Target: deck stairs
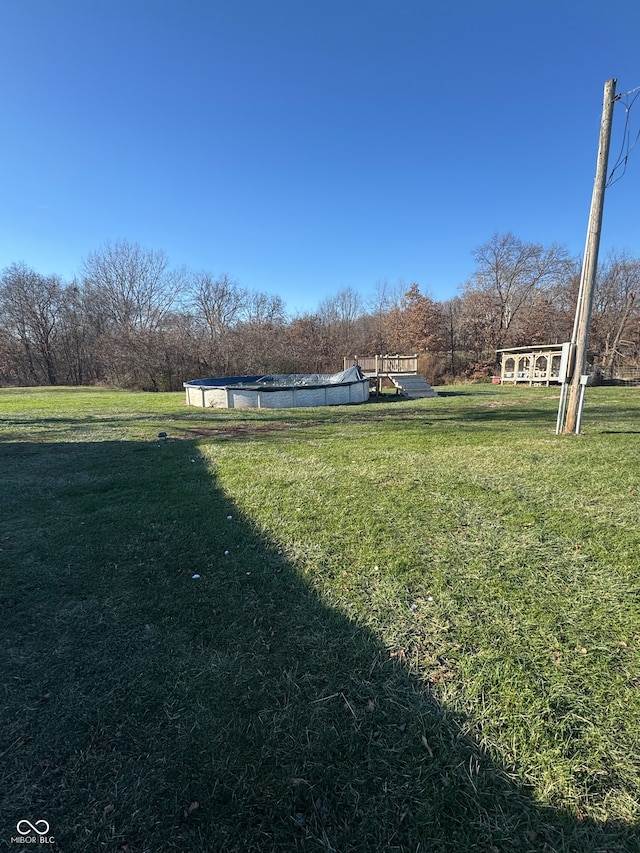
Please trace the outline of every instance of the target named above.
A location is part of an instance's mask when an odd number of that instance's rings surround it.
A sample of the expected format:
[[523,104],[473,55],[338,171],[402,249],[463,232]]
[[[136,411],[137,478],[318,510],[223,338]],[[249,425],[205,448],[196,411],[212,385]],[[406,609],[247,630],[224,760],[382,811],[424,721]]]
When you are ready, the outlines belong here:
[[421,377],[415,374],[388,374],[389,378],[400,392],[403,395],[411,399],[417,399],[438,396],[437,392],[432,388],[432,386]]

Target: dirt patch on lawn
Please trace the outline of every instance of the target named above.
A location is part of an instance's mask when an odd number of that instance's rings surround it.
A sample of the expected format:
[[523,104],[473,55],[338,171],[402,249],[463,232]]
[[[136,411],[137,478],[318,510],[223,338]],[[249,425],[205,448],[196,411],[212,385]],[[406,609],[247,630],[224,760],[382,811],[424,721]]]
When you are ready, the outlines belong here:
[[285,422],[276,422],[268,423],[233,424],[214,427],[196,427],[186,430],[186,438],[210,438],[227,439],[247,437],[277,432],[281,432],[294,427],[300,427],[301,423]]

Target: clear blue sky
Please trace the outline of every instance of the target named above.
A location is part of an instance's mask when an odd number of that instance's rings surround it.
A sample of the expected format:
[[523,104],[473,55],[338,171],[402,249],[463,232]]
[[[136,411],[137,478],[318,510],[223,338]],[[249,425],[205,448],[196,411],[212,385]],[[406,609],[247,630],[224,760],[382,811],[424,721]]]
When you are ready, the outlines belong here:
[[[0,0],[0,267],[22,260],[41,272],[73,277],[85,256],[108,241],[124,239],[167,252],[172,263],[231,275],[247,288],[280,294],[291,311],[313,308],[322,298],[348,286],[366,294],[380,281],[418,283],[438,299],[450,297],[473,270],[472,250],[498,232],[511,231],[523,240],[565,244],[572,253],[582,256],[594,175],[604,82],[616,76],[620,93],[640,86],[640,3],[629,0],[606,6],[593,0],[450,0],[438,3],[428,0]],[[625,177],[607,191],[603,244],[640,256],[640,143],[631,156]],[[614,114],[613,162],[621,144],[626,112],[619,101]],[[640,98],[628,114],[633,139],[640,128]]]

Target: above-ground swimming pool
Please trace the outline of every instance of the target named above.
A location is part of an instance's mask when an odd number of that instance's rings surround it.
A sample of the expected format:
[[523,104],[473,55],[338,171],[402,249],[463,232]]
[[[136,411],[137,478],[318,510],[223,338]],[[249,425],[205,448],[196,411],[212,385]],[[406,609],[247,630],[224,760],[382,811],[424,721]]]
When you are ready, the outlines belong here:
[[223,377],[198,380],[183,383],[187,405],[216,408],[251,408],[266,409],[337,405],[366,402],[369,398],[369,380],[357,366],[335,374],[286,374],[262,376]]

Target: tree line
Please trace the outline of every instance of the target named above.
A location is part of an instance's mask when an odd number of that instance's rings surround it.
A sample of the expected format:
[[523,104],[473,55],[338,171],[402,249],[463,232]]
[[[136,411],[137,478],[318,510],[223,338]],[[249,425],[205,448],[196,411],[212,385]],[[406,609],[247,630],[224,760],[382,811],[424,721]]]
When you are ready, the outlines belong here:
[[[245,288],[228,274],[216,275],[172,267],[166,254],[125,241],[107,244],[84,260],[77,277],[70,281],[36,272],[25,263],[12,263],[0,276],[0,385],[84,385],[100,383],[142,390],[178,390],[185,380],[208,376],[278,373],[334,372],[342,368],[342,355],[420,353],[420,370],[432,384],[487,377],[495,370],[496,349],[570,340],[579,283],[580,263],[561,246],[524,242],[509,232],[495,235],[473,252],[475,271],[451,299],[436,301],[415,282],[407,288],[380,283],[367,299],[350,287],[322,300],[316,310],[289,317],[281,297]],[[609,377],[621,361],[640,365],[640,312],[635,299],[640,287],[640,260],[622,252],[611,252],[600,265],[590,341],[595,367]]]

